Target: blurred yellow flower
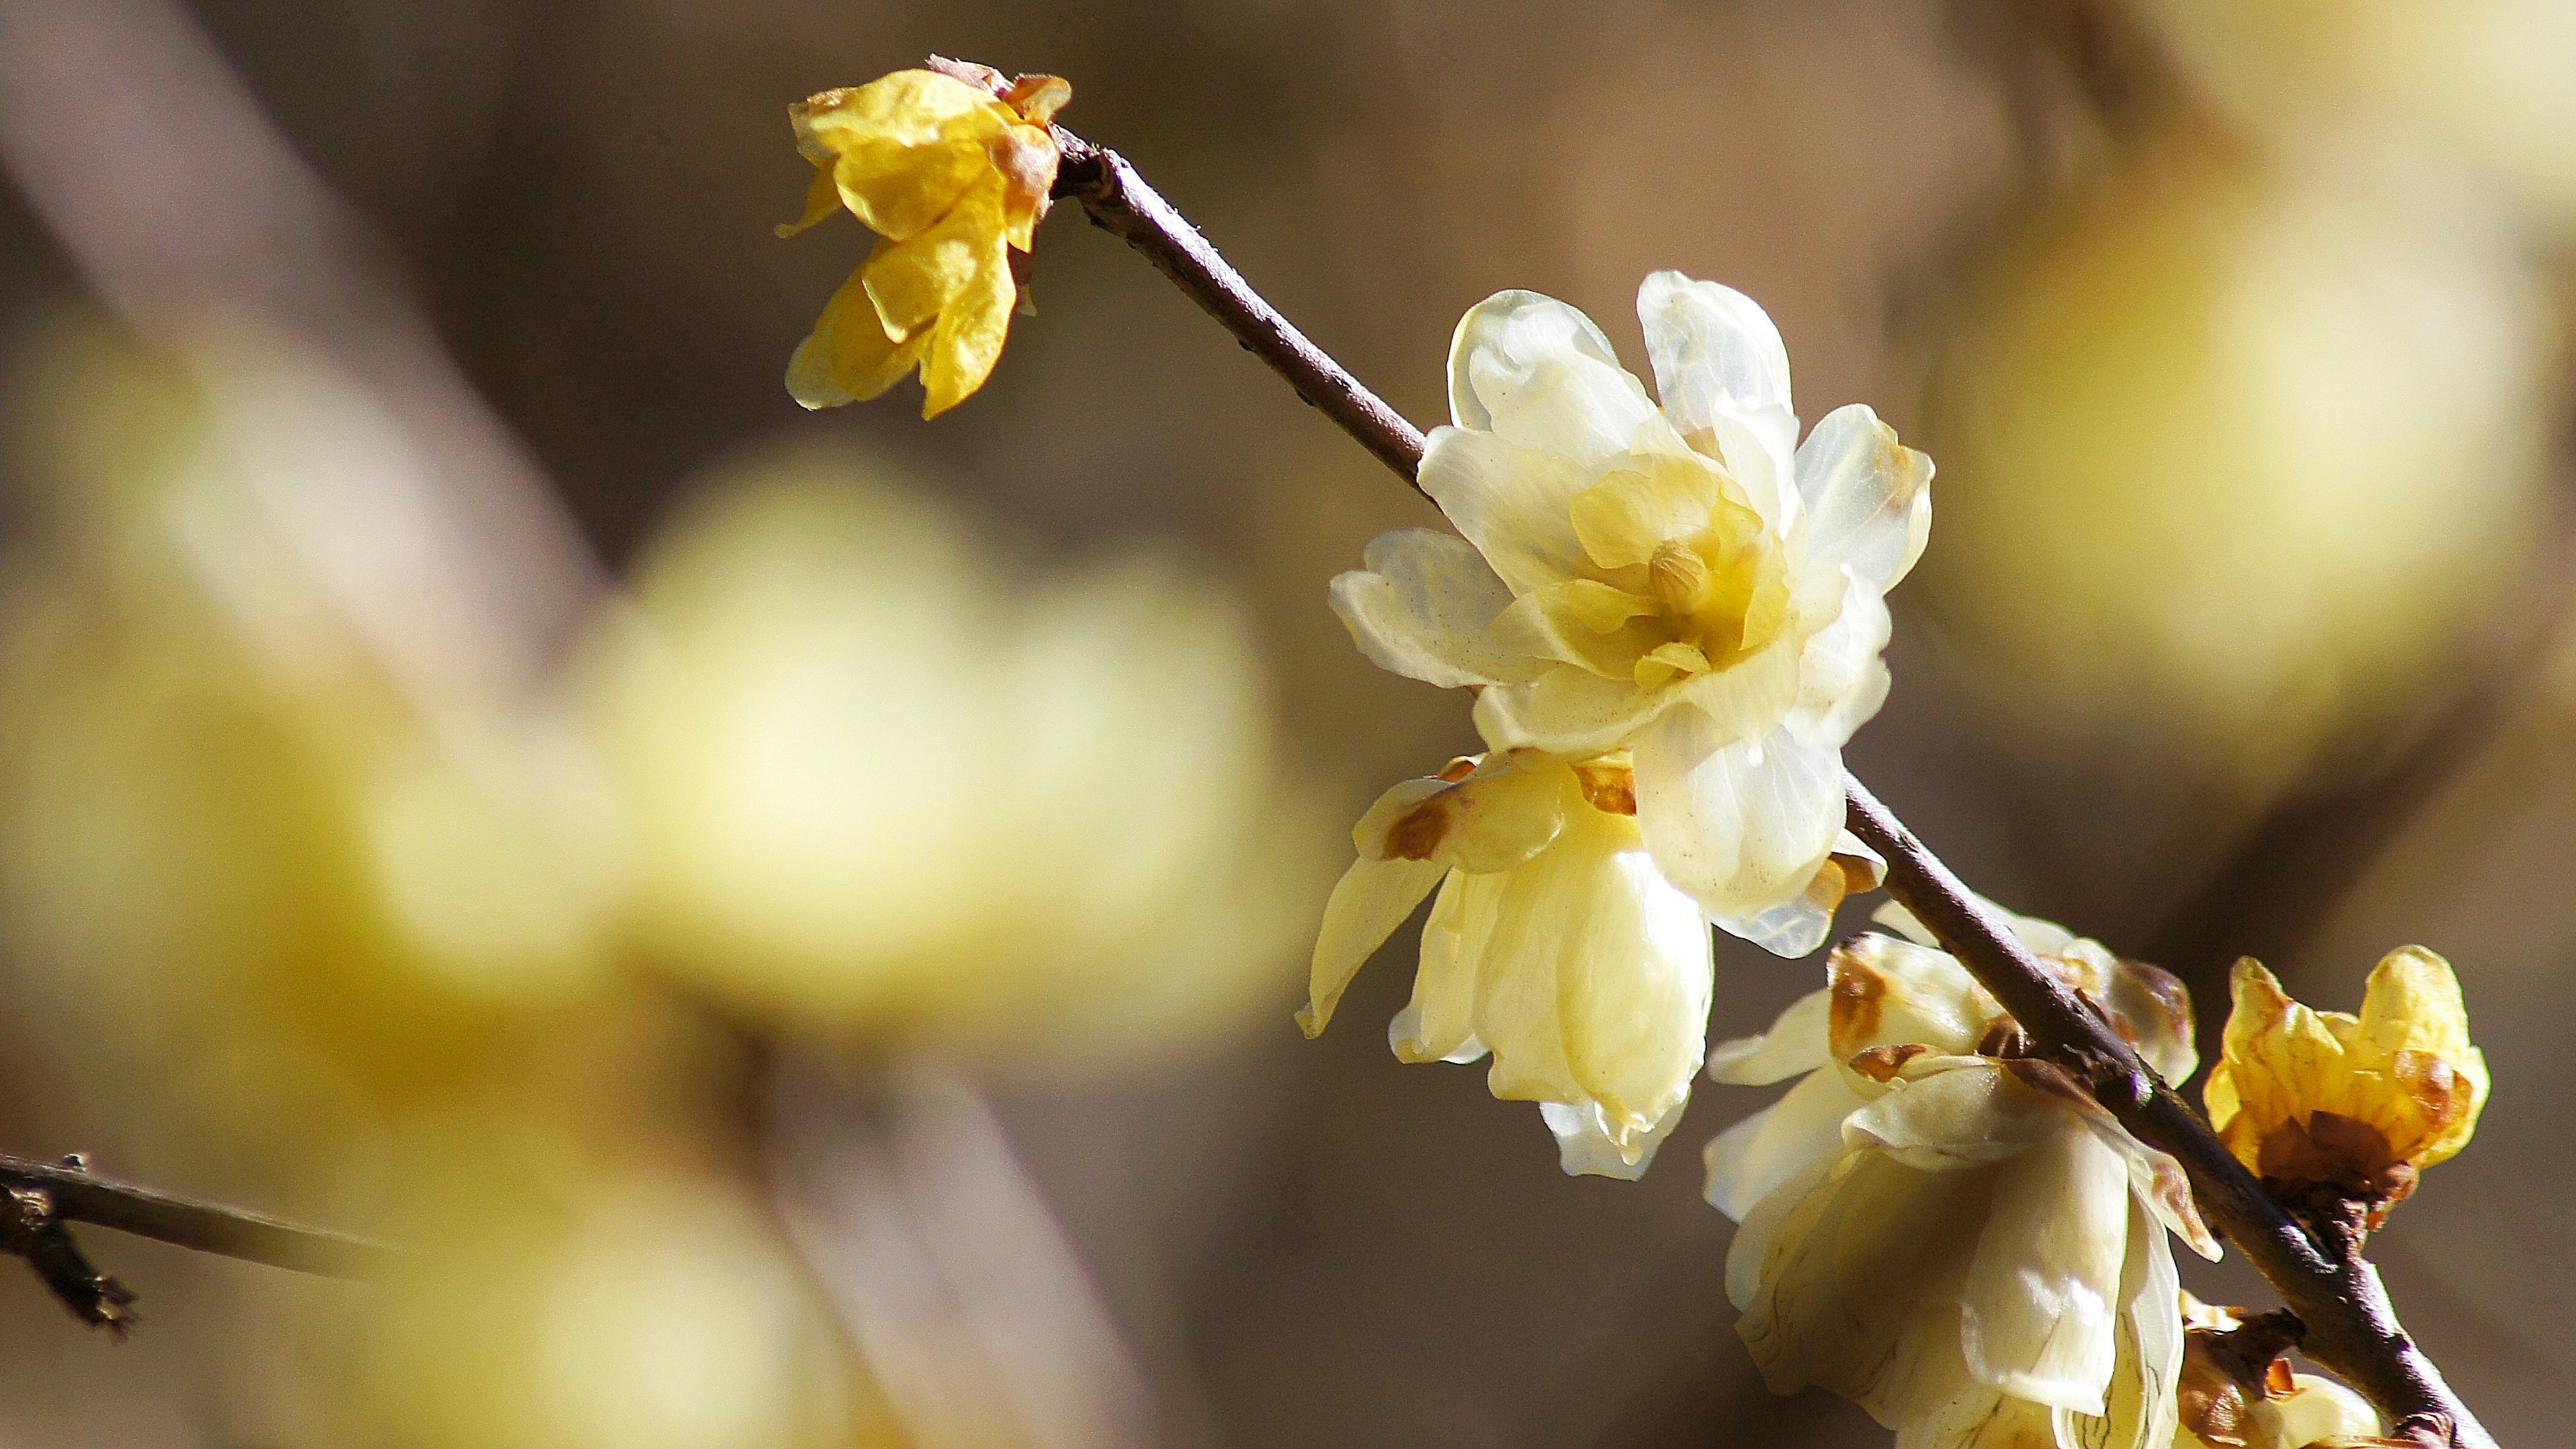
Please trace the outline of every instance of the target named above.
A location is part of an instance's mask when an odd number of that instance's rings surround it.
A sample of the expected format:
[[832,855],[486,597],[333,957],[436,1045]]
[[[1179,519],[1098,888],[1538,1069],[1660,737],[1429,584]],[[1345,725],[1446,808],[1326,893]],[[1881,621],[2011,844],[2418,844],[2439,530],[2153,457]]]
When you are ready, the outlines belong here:
[[2341,1384],[2320,1376],[2293,1372],[2285,1357],[2276,1356],[2259,1363],[2249,1362],[2229,1335],[2244,1325],[2242,1310],[2206,1305],[2186,1292],[2181,1297],[2186,1346],[2177,1394],[2180,1421],[2173,1449],[2312,1449],[2316,1445],[2369,1441],[2381,1429],[2377,1416],[2360,1396]]
[[2122,743],[2193,751],[2250,801],[2419,708],[2476,612],[2514,579],[2542,474],[2557,343],[2541,280],[2492,216],[2428,179],[2392,173],[2376,159],[2321,154],[2278,166],[2179,144],[2141,156],[2044,213],[1996,257],[1936,374],[1928,431],[1949,466],[1947,545],[1926,566],[1923,597],[1978,655],[2011,671],[1997,688],[2050,700],[2048,712],[2011,711],[2022,728],[2091,728]]
[[844,207],[879,236],[866,262],[828,302],[813,332],[797,349],[786,374],[790,392],[809,409],[874,398],[917,368],[925,389],[924,418],[937,416],[980,388],[999,358],[1018,293],[1009,252],[1029,252],[1061,159],[1048,122],[1070,96],[1070,84],[1054,76],[1027,76],[986,87],[930,70],[905,70],[859,87],[824,91],[789,107],[799,149],[817,168],[801,219],[778,230],[792,236]]
[[1436,884],[1442,888],[1423,936],[1413,999],[1389,1028],[1394,1052],[1406,1062],[1471,1062],[1491,1052],[1490,1089],[1498,1099],[1536,1101],[1559,1142],[1565,1171],[1636,1178],[1682,1113],[1703,1052],[1712,985],[1710,937],[1697,904],[1665,882],[1647,858],[1634,816],[1633,782],[1624,760],[1566,761],[1531,749],[1459,760],[1439,777],[1406,781],[1385,792],[1353,831],[1360,855],[1332,894],[1313,957],[1310,1004],[1297,1018],[1310,1038],[1322,1032],[1355,972]]
[[633,943],[663,966],[745,1010],[810,1025],[1051,1052],[1116,1042],[1181,1045],[1273,987],[1320,855],[1281,791],[1261,670],[1249,632],[1222,592],[1157,562],[1114,562],[1032,584],[1013,577],[952,519],[849,458],[807,453],[719,477],[656,543],[636,573],[634,610],[603,622],[587,676],[592,715],[631,815],[640,870]]
[[160,1070],[235,1082],[241,1095],[164,1090],[182,1108],[233,1111],[286,1139],[317,1093],[383,1100],[466,1071],[505,1027],[580,1000],[601,981],[621,855],[602,775],[536,680],[513,675],[504,643],[414,493],[413,459],[351,383],[275,338],[247,333],[208,337],[196,377],[92,341],[50,351],[21,433],[59,439],[29,461],[31,518],[0,594],[0,711],[12,747],[0,776],[0,868],[14,957],[81,983],[73,999],[125,1023],[150,1022]]
[[2469,1142],[2491,1085],[2482,1052],[2471,1043],[2463,996],[2449,963],[2428,950],[2409,946],[2388,953],[2369,976],[2361,1015],[2314,1011],[2285,995],[2273,974],[2250,959],[2237,962],[2223,1054],[2203,1090],[2211,1121],[2234,1154],[2266,1181],[2296,1195],[2316,1189],[2369,1204],[2372,1220],[2413,1191],[2419,1171],[2454,1155]]
[[[1836,948],[1826,987],[1788,1008],[1767,1034],[1721,1045],[1710,1056],[1715,1079],[1754,1086],[1802,1076],[1782,1099],[1710,1143],[1708,1197],[1741,1224],[1728,1256],[1727,1281],[1742,1336],[1777,1393],[1817,1384],[1849,1397],[1921,1449],[1994,1445],[2166,1449],[2175,1434],[2174,1394],[2183,1348],[2168,1230],[2215,1258],[2177,1163],[2132,1138],[2063,1072],[2021,1055],[2015,1026],[1950,956],[1874,934]],[[2189,1071],[2188,1039],[2159,1008],[2135,1021],[2097,999],[2163,1070]],[[2181,988],[2164,982],[2137,994],[2149,1003],[2172,1000]],[[2122,975],[2153,969],[2117,962]]]
[[1889,619],[1882,595],[1912,567],[1929,533],[1931,464],[1859,404],[1835,410],[1799,446],[1784,345],[1761,307],[1728,287],[1660,271],[1644,281],[1637,301],[1663,402],[1658,407],[1583,313],[1533,292],[1500,292],[1461,319],[1449,359],[1453,425],[1432,431],[1420,481],[1465,539],[1417,529],[1378,538],[1361,569],[1336,578],[1332,599],[1361,649],[1383,667],[1445,687],[1476,688],[1479,733],[1496,748],[1535,748],[1574,758],[1633,750],[1637,825],[1659,871],[1728,930],[1788,956],[1815,950],[1831,922],[1808,895],[1843,839],[1842,745],[1884,700]]

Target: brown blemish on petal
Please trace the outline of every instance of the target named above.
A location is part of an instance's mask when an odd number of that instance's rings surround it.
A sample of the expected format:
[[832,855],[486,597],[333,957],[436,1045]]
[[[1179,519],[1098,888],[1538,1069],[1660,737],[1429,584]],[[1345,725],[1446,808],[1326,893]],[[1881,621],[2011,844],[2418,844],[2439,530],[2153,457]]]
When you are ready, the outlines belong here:
[[1871,1047],[1849,1057],[1848,1065],[1854,1070],[1882,1084],[1892,1081],[1908,1063],[1917,1057],[1931,1053],[1933,1048],[1922,1044],[1909,1043]]
[[[2402,1048],[2393,1054],[2391,1066],[2398,1087],[2412,1100],[2425,1119],[2424,1134],[2427,1144],[2467,1115],[2474,1102],[2474,1084],[2438,1055]],[[2425,1143],[2409,1144],[2405,1154],[2410,1157],[2421,1151]]]
[[2028,1057],[2029,1053],[2029,1040],[2026,1034],[2009,1016],[1991,1020],[1974,1050],[1977,1055],[2000,1059]]
[[1633,772],[1630,767],[1608,761],[1596,760],[1576,764],[1571,767],[1586,800],[1596,809],[1605,813],[1634,816],[1637,808]]
[[1427,798],[1393,822],[1386,833],[1386,859],[1428,860],[1449,831],[1459,803],[1449,791]]
[[1455,757],[1433,777],[1448,783],[1456,783],[1465,780],[1480,764],[1478,757]]
[[1830,997],[1829,1038],[1837,1047],[1871,1038],[1878,1032],[1883,1015],[1882,1001],[1889,989],[1886,979],[1863,962],[1854,946],[1838,947],[1829,958],[1828,968]]

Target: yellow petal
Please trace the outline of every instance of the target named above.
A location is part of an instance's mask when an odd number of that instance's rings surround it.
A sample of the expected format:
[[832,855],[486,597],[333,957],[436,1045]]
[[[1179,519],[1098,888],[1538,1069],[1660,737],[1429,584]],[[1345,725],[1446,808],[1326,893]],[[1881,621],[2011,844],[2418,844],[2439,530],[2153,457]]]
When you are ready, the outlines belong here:
[[923,350],[923,338],[899,345],[890,339],[865,289],[863,269],[848,280],[829,300],[812,334],[795,350],[786,380],[791,394],[807,408],[818,408],[877,397],[914,368]]
[[965,83],[932,71],[901,71],[854,89],[827,91],[789,108],[801,149],[810,157],[830,159],[841,202],[872,229],[898,242],[911,237],[943,217],[973,184],[994,172],[988,146],[1007,132],[1016,119],[999,101]]
[[1004,264],[1000,189],[997,182],[976,187],[936,224],[908,239],[879,246],[866,265],[866,286],[891,335],[901,341],[934,324],[954,301],[975,285],[979,272]]
[[930,336],[930,346],[922,365],[926,393],[923,414],[927,420],[949,409],[981,387],[997,363],[1005,343],[1016,290],[998,243],[985,266],[977,271],[941,315]]
[[775,227],[775,234],[782,239],[798,234],[840,210],[841,206],[839,192],[829,166],[817,169],[810,183],[802,214],[797,221]]
[[1688,539],[1705,529],[1720,492],[1716,469],[1695,458],[1656,455],[1633,459],[1639,466],[1618,468],[1572,500],[1571,523],[1588,556],[1601,568],[1647,565],[1664,542]]

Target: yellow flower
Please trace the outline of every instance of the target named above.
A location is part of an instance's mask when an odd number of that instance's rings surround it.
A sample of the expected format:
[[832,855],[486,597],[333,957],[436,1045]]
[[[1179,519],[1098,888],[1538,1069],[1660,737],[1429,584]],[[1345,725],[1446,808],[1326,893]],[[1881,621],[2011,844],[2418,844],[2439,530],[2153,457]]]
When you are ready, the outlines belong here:
[[818,167],[801,220],[777,230],[791,236],[845,207],[880,237],[867,260],[831,298],[812,333],[796,350],[787,373],[788,390],[808,409],[877,397],[917,367],[925,390],[925,419],[953,407],[984,384],[1000,354],[1018,292],[1009,250],[1029,251],[1061,158],[1047,122],[1070,97],[1070,84],[1054,76],[1028,76],[984,88],[935,71],[906,69],[860,87],[823,91],[789,108],[800,151]]
[[1565,1171],[1635,1178],[1678,1120],[1701,1061],[1712,988],[1711,940],[1698,905],[1665,881],[1648,858],[1634,814],[1633,781],[1624,759],[1574,762],[1530,749],[1457,761],[1439,776],[1402,782],[1381,796],[1353,833],[1361,857],[1334,890],[1315,949],[1310,1004],[1298,1017],[1309,1037],[1320,1034],[1355,972],[1435,885],[1441,889],[1423,937],[1413,999],[1389,1028],[1394,1053],[1406,1062],[1471,1062],[1492,1053],[1489,1087],[1498,1099],[1536,1101],[1560,1144]]
[[2241,1310],[2207,1305],[2185,1292],[2181,1297],[2185,1345],[2177,1398],[2180,1417],[2173,1449],[2308,1449],[2321,1444],[2378,1443],[2379,1421],[2366,1402],[2345,1386],[2323,1377],[2294,1373],[2286,1359],[2262,1346],[2250,1351],[2236,1331],[2245,1323]]
[[2241,1162],[2286,1192],[2324,1189],[2371,1204],[2372,1221],[2412,1191],[2420,1169],[2454,1156],[2470,1139],[2490,1086],[2483,1054],[2471,1043],[2464,1001],[2449,963],[2421,947],[2405,947],[2387,954],[2369,977],[2361,1015],[2314,1011],[2288,997],[2272,974],[2250,958],[2237,963],[2223,1053],[2204,1090],[2212,1123]]
[[[1755,1086],[1802,1077],[1777,1103],[1718,1137],[1708,1148],[1708,1198],[1741,1223],[1726,1264],[1729,1297],[1744,1313],[1738,1329],[1775,1391],[1817,1384],[1852,1398],[1916,1449],[2168,1449],[2175,1431],[2174,1389],[2184,1348],[2168,1230],[2215,1258],[2177,1163],[2129,1135],[2064,1073],[2024,1056],[2015,1025],[1954,959],[1934,949],[1871,934],[1835,950],[1827,987],[1792,1005],[1765,1035],[1720,1045],[1710,1056],[1713,1078]],[[2191,1065],[2179,987],[2044,922],[2020,921],[2024,936],[2086,990],[2161,1069],[2186,1074]]]

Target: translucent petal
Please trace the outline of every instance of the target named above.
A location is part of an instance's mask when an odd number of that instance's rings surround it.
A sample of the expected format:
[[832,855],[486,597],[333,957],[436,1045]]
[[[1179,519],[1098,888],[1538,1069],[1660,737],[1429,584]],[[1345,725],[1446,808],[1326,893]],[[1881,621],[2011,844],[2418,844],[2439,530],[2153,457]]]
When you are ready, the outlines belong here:
[[1807,521],[1806,545],[1810,559],[1841,561],[1863,583],[1882,594],[1908,573],[1927,543],[1931,517],[1932,462],[1926,455],[1900,445],[1894,432],[1865,405],[1851,404],[1835,410],[1819,422],[1796,453],[1796,477]]
[[1707,427],[1722,411],[1743,415],[1769,408],[1792,408],[1789,360],[1776,327],[1758,303],[1732,288],[1668,270],[1651,273],[1639,288],[1638,309],[1663,409],[1683,434]]
[[1473,714],[1482,737],[1497,748],[1531,747],[1580,758],[1615,750],[1672,702],[1673,693],[1643,690],[1630,679],[1610,679],[1573,664],[1555,664],[1527,684],[1498,685],[1481,691]]
[[1882,706],[1891,682],[1882,654],[1893,632],[1884,599],[1857,579],[1848,579],[1842,605],[1833,622],[1807,638],[1800,650],[1797,669],[1797,697],[1786,717],[1786,727],[1800,742],[1819,749],[1840,749]]
[[1539,666],[1502,650],[1487,635],[1494,618],[1513,602],[1510,591],[1470,543],[1453,535],[1422,528],[1382,533],[1367,546],[1363,569],[1340,574],[1331,584],[1330,601],[1362,652],[1380,667],[1442,687],[1476,686],[1531,679]]
[[1982,1057],[1935,1057],[1911,1063],[1888,1091],[1845,1119],[1845,1140],[1855,1147],[1876,1147],[1913,1168],[1936,1172],[1963,1171],[2005,1161],[2068,1129],[2071,1118],[2067,1105],[2021,1085],[2001,1065]]
[[1520,445],[1491,433],[1451,427],[1432,430],[1418,477],[1423,489],[1515,594],[1582,575],[1586,561],[1569,516],[1573,499],[1592,483],[1591,474],[1571,459]]
[[1590,560],[1604,569],[1648,564],[1667,541],[1686,540],[1705,529],[1721,495],[1714,467],[1697,457],[1646,456],[1624,455],[1592,486],[1576,496],[1570,508],[1573,527]]
[[1673,1107],[1655,1125],[1623,1147],[1614,1140],[1601,1108],[1593,1104],[1573,1105],[1545,1101],[1539,1105],[1543,1120],[1559,1142],[1561,1168],[1568,1176],[1595,1175],[1630,1181],[1641,1178],[1660,1148],[1683,1117],[1686,1104]]
[[1310,1003],[1295,1018],[1310,1039],[1324,1031],[1343,993],[1364,963],[1445,875],[1447,867],[1428,861],[1362,859],[1347,870],[1329,897],[1310,965]]
[[1800,896],[1828,856],[1844,825],[1844,797],[1839,753],[1807,749],[1781,731],[1756,745],[1726,741],[1718,725],[1697,708],[1671,710],[1635,740],[1638,821],[1658,866],[1674,884],[1693,896],[1715,918],[1748,918]]
[[1602,332],[1577,309],[1537,293],[1506,290],[1475,306],[1463,317],[1453,337],[1450,361],[1452,420],[1460,427],[1494,433],[1507,441],[1564,458],[1589,471],[1627,447],[1631,435],[1655,409],[1641,385],[1620,364]]
[[1484,1045],[1476,1039],[1474,1013],[1479,966],[1494,923],[1504,876],[1451,873],[1441,885],[1423,935],[1413,993],[1407,1006],[1390,1026],[1390,1046],[1399,1059],[1410,1063],[1473,1060],[1484,1054]]
[[1843,1151],[1843,1119],[1866,1104],[1838,1072],[1814,1070],[1770,1107],[1738,1123],[1711,1141],[1705,1150],[1706,1200],[1739,1223],[1766,1197],[1819,1162],[1828,1161]]
[[1354,844],[1364,859],[1429,859],[1450,868],[1476,873],[1506,872],[1530,860],[1557,838],[1578,798],[1573,773],[1560,761],[1495,752],[1487,757],[1463,780],[1421,779],[1401,782],[1381,795],[1354,829]]
[[1707,1069],[1712,1080],[1735,1085],[1764,1086],[1829,1064],[1828,1023],[1832,1005],[1830,991],[1815,991],[1801,997],[1778,1016],[1769,1031],[1759,1035],[1727,1041],[1711,1050]]

